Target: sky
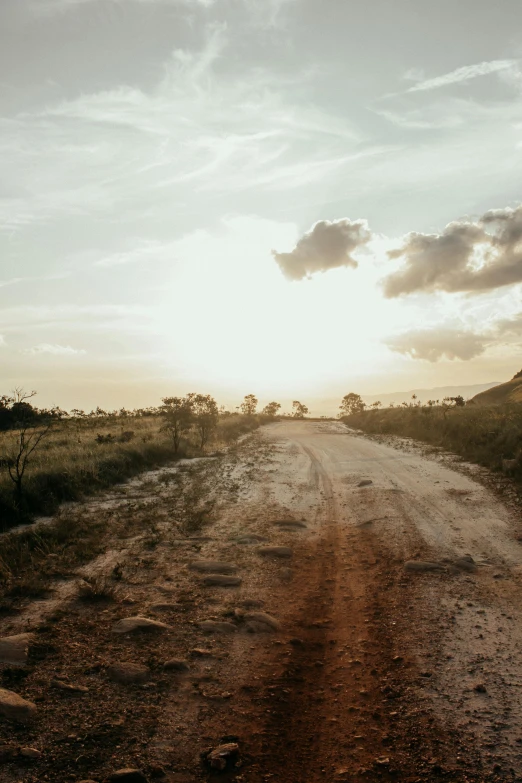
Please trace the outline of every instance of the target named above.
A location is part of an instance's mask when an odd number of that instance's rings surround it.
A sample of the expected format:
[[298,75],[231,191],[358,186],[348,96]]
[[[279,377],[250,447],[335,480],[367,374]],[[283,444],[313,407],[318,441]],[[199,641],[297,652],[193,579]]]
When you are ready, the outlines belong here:
[[0,13],[0,394],[17,387],[38,390],[37,404],[92,409],[157,405],[162,397],[197,391],[211,394],[231,409],[252,392],[262,401],[300,399],[319,415],[322,401],[352,392],[373,395],[399,390],[508,380],[522,365],[522,5],[518,0],[394,0],[66,0],[1,0]]

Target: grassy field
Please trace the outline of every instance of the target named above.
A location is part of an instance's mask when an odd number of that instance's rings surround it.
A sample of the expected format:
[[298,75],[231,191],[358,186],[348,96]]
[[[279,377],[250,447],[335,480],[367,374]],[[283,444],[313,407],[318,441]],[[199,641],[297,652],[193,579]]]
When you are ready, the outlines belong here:
[[[75,500],[109,486],[147,469],[163,465],[180,457],[195,456],[200,453],[195,440],[189,437],[182,442],[179,454],[175,455],[172,440],[169,434],[163,430],[164,418],[159,415],[142,417],[111,417],[91,419],[68,419],[57,422],[30,459],[24,480],[22,504],[18,503],[6,466],[0,468],[0,530],[5,530],[36,515],[53,513],[62,501]],[[243,434],[258,428],[263,418],[233,415],[220,418],[216,431],[206,450],[214,450],[231,443]],[[16,431],[0,432],[0,455],[9,452],[17,437]]]
[[441,447],[460,455],[466,459],[494,470],[503,470],[503,459],[517,459],[517,466],[510,466],[509,472],[518,482],[522,481],[522,404],[475,406],[458,407],[446,410],[439,406],[411,406],[366,411],[342,418],[348,426],[362,430],[367,433],[390,434],[411,438]]

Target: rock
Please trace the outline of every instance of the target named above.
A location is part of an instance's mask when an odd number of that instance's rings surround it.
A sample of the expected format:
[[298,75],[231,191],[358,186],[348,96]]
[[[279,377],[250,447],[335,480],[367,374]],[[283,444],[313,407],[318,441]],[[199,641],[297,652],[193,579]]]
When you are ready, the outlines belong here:
[[208,752],[206,758],[209,763],[211,768],[222,772],[226,767],[228,762],[238,755],[239,748],[238,744],[234,742],[230,742],[221,745]]
[[420,561],[408,561],[404,563],[404,567],[405,571],[416,572],[444,571],[445,570],[444,566],[439,563],[432,562],[428,561]]
[[280,629],[281,625],[278,620],[269,614],[264,612],[249,612],[244,615],[244,619],[247,621],[254,621],[254,622],[266,625],[270,630],[275,631]]
[[191,655],[194,657],[213,657],[214,653],[212,650],[201,648],[193,648],[191,651]]
[[30,747],[20,747],[19,753],[22,757],[32,759],[38,759],[43,755],[41,751],[37,749]]
[[218,621],[209,620],[198,623],[199,628],[206,633],[233,633],[237,631],[237,626],[229,622],[223,621]]
[[365,480],[361,480],[357,485],[357,487],[363,487],[368,486],[373,484],[373,481],[368,479],[363,479]]
[[141,684],[147,682],[150,677],[150,672],[148,668],[142,665],[131,662],[121,662],[110,665],[107,670],[107,675],[112,681],[123,684],[133,684],[137,683]]
[[269,626],[264,623],[253,621],[246,621],[244,628],[247,633],[255,634],[258,633],[271,633],[274,631]]
[[478,693],[487,693],[487,689],[485,685],[482,683],[477,683],[473,686],[473,690]]
[[170,629],[170,626],[164,623],[140,616],[135,616],[118,620],[112,628],[112,632],[118,634],[144,631],[147,632],[161,632]]
[[237,572],[238,568],[237,566],[231,563],[211,560],[199,560],[189,563],[188,568],[195,571],[201,572],[221,574],[232,574]]
[[9,664],[11,666],[22,666],[26,665],[27,661],[29,645],[34,640],[34,635],[30,633],[26,633],[13,636],[0,638],[0,662]]
[[272,524],[280,528],[293,529],[307,529],[307,524],[301,521],[296,521],[290,520],[284,521],[277,521]]
[[256,549],[257,553],[263,556],[271,556],[279,558],[291,558],[293,555],[293,551],[290,547],[282,546],[263,546]]
[[465,555],[465,556],[458,558],[454,561],[453,560],[453,565],[460,570],[468,572],[475,572],[477,569],[476,563],[470,555]]
[[53,688],[61,690],[65,692],[83,694],[88,693],[88,688],[84,686],[73,684],[58,679],[51,680],[51,685]]
[[215,574],[204,577],[201,581],[201,584],[206,587],[211,586],[216,586],[233,587],[240,586],[242,582],[241,578],[233,576],[227,576],[219,574]]
[[143,773],[140,770],[131,768],[127,768],[125,769],[121,769],[113,773],[109,776],[108,780],[115,783],[147,783],[147,779]]
[[7,719],[16,722],[25,723],[31,720],[35,716],[37,708],[35,704],[24,699],[17,694],[6,689],[0,688],[0,715],[2,715]]
[[162,665],[165,670],[180,671],[185,671],[189,670],[189,664],[183,659],[174,658],[167,661]]

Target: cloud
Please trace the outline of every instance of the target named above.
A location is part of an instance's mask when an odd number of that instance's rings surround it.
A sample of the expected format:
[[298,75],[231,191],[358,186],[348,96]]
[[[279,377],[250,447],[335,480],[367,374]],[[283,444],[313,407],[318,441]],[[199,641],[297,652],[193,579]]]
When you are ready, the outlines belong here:
[[42,343],[25,350],[24,353],[36,355],[45,354],[50,354],[58,356],[67,356],[83,354],[87,352],[82,349],[76,349],[68,345],[64,346],[57,344]]
[[290,252],[283,253],[272,251],[274,257],[286,278],[293,280],[299,280],[319,271],[324,272],[330,269],[349,266],[355,268],[359,265],[353,257],[352,253],[369,242],[372,235],[365,220],[352,221],[345,218],[335,221],[318,221],[297,243],[294,249]]
[[[418,82],[407,90],[407,92],[416,92],[436,89],[450,85],[465,82],[479,77],[506,70],[516,69],[519,60],[509,59],[511,60],[501,60],[487,61],[467,66],[461,67],[443,75],[430,79],[423,80]],[[412,78],[412,73],[410,70],[408,78]]]
[[4,346],[6,344],[5,339],[3,335],[0,335],[0,346]]
[[514,209],[509,208],[488,211],[475,222],[465,221],[449,223],[441,234],[429,234],[412,233],[406,236],[401,247],[388,252],[390,259],[401,259],[405,262],[403,268],[387,277],[384,282],[385,297],[392,298],[409,293],[442,291],[453,292],[473,292],[493,290],[508,285],[522,282],[522,205]]
[[457,360],[467,361],[484,353],[488,345],[488,338],[483,335],[476,334],[466,329],[447,328],[412,330],[388,339],[384,342],[392,351],[407,355],[414,359],[436,362],[444,358],[451,360]]

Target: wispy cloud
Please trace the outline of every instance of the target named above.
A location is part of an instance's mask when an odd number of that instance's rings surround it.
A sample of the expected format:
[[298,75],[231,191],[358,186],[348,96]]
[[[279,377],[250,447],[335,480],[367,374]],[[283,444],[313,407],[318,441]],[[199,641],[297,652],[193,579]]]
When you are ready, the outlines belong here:
[[452,71],[437,77],[420,81],[408,89],[407,92],[415,92],[431,90],[441,88],[450,85],[469,81],[473,79],[506,70],[516,68],[520,61],[513,59],[501,60],[487,61],[466,66],[461,67]]
[[87,352],[83,349],[76,349],[68,345],[53,344],[47,343],[40,343],[40,344],[24,350],[23,353],[36,355],[47,354],[58,356],[68,356],[85,354]]

